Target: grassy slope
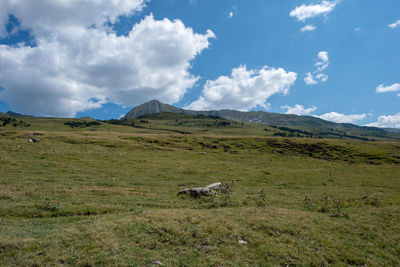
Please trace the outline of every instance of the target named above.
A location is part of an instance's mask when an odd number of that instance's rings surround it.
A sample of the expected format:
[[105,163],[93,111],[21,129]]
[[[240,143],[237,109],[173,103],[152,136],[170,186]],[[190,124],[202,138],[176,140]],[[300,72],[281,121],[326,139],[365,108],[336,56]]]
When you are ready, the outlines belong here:
[[[201,128],[189,127],[196,134],[184,135],[167,131],[178,127],[152,123],[154,128],[166,127],[163,131],[110,125],[104,125],[81,129],[72,129],[63,125],[66,120],[28,118],[31,128],[25,129],[8,126],[0,129],[0,244],[0,265],[125,265],[142,266],[158,260],[169,266],[204,266],[327,265],[340,266],[344,265],[393,266],[400,264],[399,230],[400,212],[400,143],[333,140],[291,139],[241,136],[242,132],[231,129],[235,136],[227,135],[228,129],[209,129],[209,133],[202,133]],[[232,194],[198,199],[176,196],[181,184],[192,187],[219,181],[230,182],[234,179]],[[29,133],[40,133],[41,143],[27,144]],[[238,240],[245,240],[247,244],[239,245]],[[304,201],[306,195],[311,201]]]

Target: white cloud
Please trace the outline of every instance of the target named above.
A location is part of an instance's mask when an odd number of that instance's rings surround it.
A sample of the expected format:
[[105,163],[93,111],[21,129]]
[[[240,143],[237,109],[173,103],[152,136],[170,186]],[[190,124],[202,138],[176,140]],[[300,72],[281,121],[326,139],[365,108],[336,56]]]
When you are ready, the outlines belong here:
[[283,109],[287,109],[286,114],[304,115],[309,115],[317,109],[317,108],[313,106],[313,107],[305,109],[304,106],[297,104],[294,107],[286,105],[281,107]]
[[318,54],[317,62],[315,64],[316,70],[312,73],[310,72],[306,73],[304,80],[307,85],[314,85],[318,83],[319,82],[326,82],[328,79],[328,75],[324,74],[323,72],[329,65],[329,56],[327,51],[320,51]]
[[308,85],[314,85],[318,83],[314,78],[313,74],[309,72],[305,75],[307,76],[304,78],[305,83]]
[[400,27],[400,20],[397,20],[397,21],[393,23],[388,25],[390,28],[394,28],[393,29],[398,27],[399,25]]
[[322,82],[326,82],[328,79],[328,75],[324,74],[321,73],[321,74],[316,75],[316,79],[320,80]]
[[301,32],[304,32],[313,31],[317,28],[313,25],[308,24],[308,25],[305,26],[301,28]]
[[[204,34],[194,33],[192,29],[187,27],[179,20],[171,21],[167,19],[156,21],[151,14],[134,26],[128,36],[117,36],[110,28],[101,26],[109,20],[116,21],[119,15],[126,15],[141,9],[145,1],[140,0],[127,0],[111,1],[107,0],[83,1],[40,0],[36,1],[8,0],[9,10],[1,10],[0,14],[6,12],[14,14],[21,22],[22,27],[31,29],[36,39],[37,47],[0,45],[0,87],[5,88],[0,93],[0,99],[8,103],[13,110],[24,113],[57,116],[74,116],[76,112],[98,107],[108,101],[127,106],[136,105],[155,98],[167,103],[173,103],[180,100],[188,88],[192,87],[198,79],[189,72],[192,60],[210,45],[209,39],[216,36],[210,31]],[[93,23],[97,27],[90,27]]]
[[326,51],[320,51],[318,54],[318,58],[321,60],[315,64],[318,65],[316,66],[321,65],[327,63],[329,60],[328,52]]
[[372,123],[365,125],[367,126],[374,127],[393,128],[400,128],[400,113],[398,113],[394,115],[381,116],[379,117],[377,122]]
[[336,6],[338,2],[336,1],[323,1],[319,4],[314,4],[308,5],[304,4],[295,8],[295,9],[290,12],[290,16],[293,17],[297,18],[298,21],[303,21],[303,22],[308,19],[321,15],[325,15],[331,12]]
[[366,118],[368,116],[365,114],[354,114],[348,115],[342,114],[335,112],[331,112],[318,116],[314,116],[325,120],[326,120],[338,123],[354,123],[362,120]]
[[3,18],[2,25],[5,24],[4,17],[8,18],[8,14],[12,14],[20,20],[22,29],[32,29],[35,35],[46,36],[50,38],[54,36],[49,36],[49,32],[54,32],[61,28],[87,27],[93,25],[99,28],[103,28],[103,24],[108,21],[115,22],[120,15],[130,15],[140,10],[144,7],[146,0],[117,0],[112,1],[108,0],[88,0],[84,1],[80,0],[37,0],[33,1],[19,0],[2,0],[2,5],[0,11],[0,18]]
[[393,92],[400,91],[400,84],[398,83],[396,83],[390,86],[384,86],[384,84],[380,84],[376,89],[376,92],[381,93],[389,92]]
[[318,54],[318,58],[320,60],[316,62],[315,66],[317,66],[317,71],[320,72],[321,72],[326,69],[329,65],[329,59],[328,52],[326,51],[320,51]]
[[6,25],[8,21],[8,12],[6,12],[4,11],[8,9],[7,8],[8,2],[4,1],[0,1],[0,38],[3,38],[7,36],[7,30]]
[[207,81],[203,89],[202,94],[198,99],[185,108],[196,110],[227,109],[243,110],[244,111],[258,106],[268,108],[265,104],[266,100],[271,96],[278,93],[287,94],[297,78],[297,74],[293,72],[287,72],[281,68],[276,69],[266,66],[258,70],[247,70],[246,66],[242,66],[233,69],[230,77],[222,76],[213,81]]

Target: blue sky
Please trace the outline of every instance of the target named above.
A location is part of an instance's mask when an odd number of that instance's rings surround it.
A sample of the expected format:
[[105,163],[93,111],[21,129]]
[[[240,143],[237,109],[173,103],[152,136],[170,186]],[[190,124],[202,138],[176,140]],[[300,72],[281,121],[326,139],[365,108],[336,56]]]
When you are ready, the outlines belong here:
[[101,119],[118,118],[136,105],[152,99],[192,109],[210,109],[267,110],[271,112],[318,116],[327,120],[383,127],[400,127],[400,2],[396,0],[379,1],[365,0],[318,1],[298,0],[190,0],[173,0],[133,1],[123,0],[116,6],[108,1],[65,1],[59,0],[17,1],[5,0],[0,3],[0,101],[0,111],[12,111],[45,116],[90,116]]

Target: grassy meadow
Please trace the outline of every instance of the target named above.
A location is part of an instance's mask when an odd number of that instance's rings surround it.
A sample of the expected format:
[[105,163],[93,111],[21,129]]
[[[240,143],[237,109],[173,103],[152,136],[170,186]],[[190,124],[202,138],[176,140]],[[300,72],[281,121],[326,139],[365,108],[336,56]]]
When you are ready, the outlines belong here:
[[[135,127],[106,124],[82,128],[73,128],[63,124],[70,119],[24,118],[30,127],[0,126],[0,266],[156,266],[156,261],[167,266],[400,266],[400,142],[381,141],[371,142],[343,139],[284,138],[272,136],[274,129],[254,124],[230,125],[226,127],[205,127],[195,121],[182,125],[177,121],[135,121]],[[183,188],[204,186],[216,182],[229,183],[229,188],[213,196],[193,198],[176,194]],[[40,143],[28,143],[28,138],[39,137]]]

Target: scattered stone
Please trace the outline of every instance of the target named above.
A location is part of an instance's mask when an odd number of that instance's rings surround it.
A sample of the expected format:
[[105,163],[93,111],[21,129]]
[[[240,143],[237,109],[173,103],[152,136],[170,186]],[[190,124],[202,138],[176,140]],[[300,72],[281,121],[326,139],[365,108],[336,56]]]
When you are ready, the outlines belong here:
[[199,154],[204,155],[208,154],[205,152],[199,152]]
[[163,266],[166,264],[161,263],[163,262],[157,261],[152,262],[153,265],[158,265]]
[[39,138],[31,138],[27,140],[29,141],[27,142],[32,143],[37,143],[41,141]]
[[242,245],[244,245],[248,243],[244,240],[239,240],[238,243]]
[[205,187],[191,188],[184,189],[179,191],[178,194],[179,195],[184,194],[188,194],[193,197],[207,196],[211,195],[215,193],[215,191],[218,191],[223,188],[223,184],[221,182],[217,182],[209,185]]
[[218,183],[213,183],[207,186],[205,186],[211,190],[217,190],[217,191],[223,188],[223,184],[220,182],[216,182]]
[[206,196],[208,196],[212,194],[212,192],[209,188],[205,187],[202,187],[198,188],[194,188],[184,189],[178,192],[178,195],[183,194],[188,194],[193,197]]

